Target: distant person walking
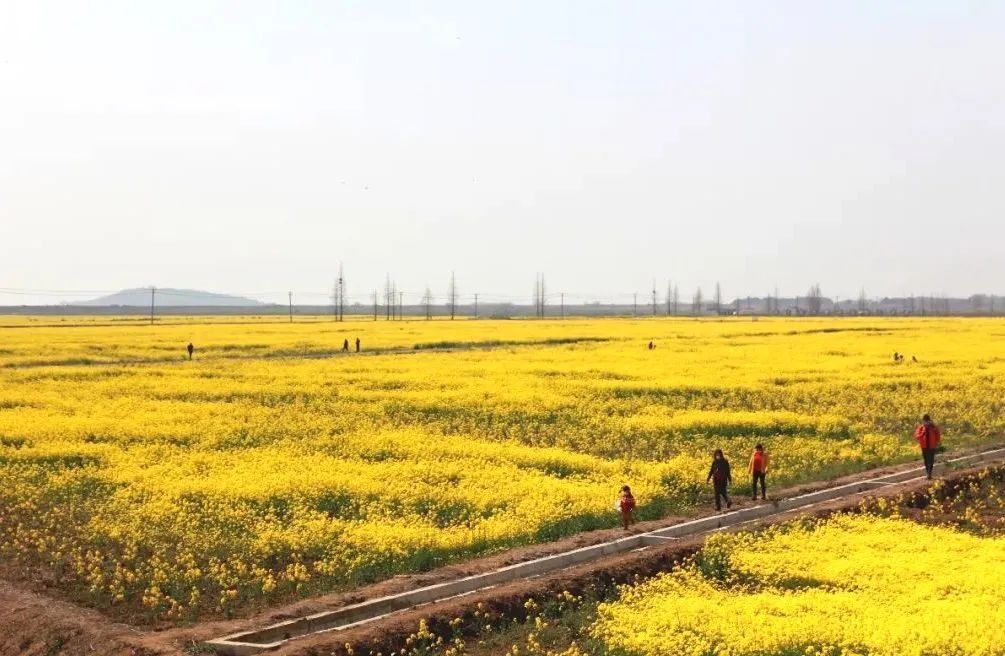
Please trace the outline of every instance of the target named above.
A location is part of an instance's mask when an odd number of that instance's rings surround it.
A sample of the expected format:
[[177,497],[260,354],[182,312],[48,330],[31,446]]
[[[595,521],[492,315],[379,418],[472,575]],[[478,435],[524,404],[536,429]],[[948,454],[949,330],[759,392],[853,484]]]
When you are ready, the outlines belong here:
[[648,344],[648,350],[653,350],[655,347],[655,345],[653,341],[650,341]]
[[752,477],[752,499],[757,500],[757,492],[758,482],[760,482],[761,490],[761,499],[766,501],[766,474],[768,467],[768,455],[764,449],[762,444],[757,444],[751,457],[748,470]]
[[732,503],[728,495],[728,487],[731,483],[731,477],[730,466],[721,449],[716,449],[706,482],[710,480],[713,482],[715,498],[715,510],[721,510],[720,499],[724,500],[727,508],[731,507]]
[[194,345],[190,342],[187,346],[188,359],[191,361],[193,357],[194,349]]
[[927,413],[923,417],[922,423],[917,426],[915,432],[915,438],[918,442],[921,450],[928,480],[931,480],[935,462],[935,456],[941,441],[941,433],[939,429]]
[[342,351],[345,352],[349,352],[350,349],[349,344],[349,340],[346,338],[344,341]]
[[355,340],[355,350],[358,354],[360,352],[361,344],[360,338],[358,336]]
[[622,526],[627,531],[631,525],[635,523],[634,511],[636,506],[636,502],[628,485],[624,485],[620,491],[620,495],[616,503],[616,507],[619,511],[621,516]]

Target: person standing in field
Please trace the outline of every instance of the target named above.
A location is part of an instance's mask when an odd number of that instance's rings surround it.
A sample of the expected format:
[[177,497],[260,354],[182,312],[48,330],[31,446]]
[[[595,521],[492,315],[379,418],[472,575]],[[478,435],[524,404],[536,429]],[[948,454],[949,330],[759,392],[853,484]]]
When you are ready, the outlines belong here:
[[706,482],[710,480],[713,482],[715,498],[715,510],[721,510],[720,498],[725,501],[727,509],[731,507],[732,503],[728,495],[728,487],[731,483],[731,477],[730,466],[721,449],[716,449]]
[[346,337],[344,340],[342,351],[345,352],[349,352],[349,341]]
[[935,462],[935,456],[941,441],[941,433],[939,429],[927,413],[923,417],[922,423],[917,426],[915,432],[915,437],[921,449],[928,480],[931,480]]
[[189,342],[187,346],[188,360],[192,360],[193,357],[194,347],[193,343]]
[[355,337],[355,350],[358,354],[360,352],[361,342],[359,337]]
[[766,474],[768,466],[768,456],[762,444],[757,444],[751,457],[748,470],[752,477],[752,499],[757,500],[757,492],[758,482],[760,482],[761,490],[761,499],[766,501]]
[[636,502],[628,485],[624,485],[621,489],[619,498],[616,505],[621,515],[622,526],[627,531],[631,525],[635,523],[634,511],[636,506]]

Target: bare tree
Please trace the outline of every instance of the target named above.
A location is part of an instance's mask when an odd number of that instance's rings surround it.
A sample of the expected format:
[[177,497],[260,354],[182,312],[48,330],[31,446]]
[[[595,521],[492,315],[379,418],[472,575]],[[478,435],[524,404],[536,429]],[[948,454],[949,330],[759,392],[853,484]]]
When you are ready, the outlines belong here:
[[422,301],[425,306],[426,319],[431,321],[431,305],[433,301],[433,298],[431,290],[427,284],[425,291]]
[[678,285],[675,283],[673,286],[672,295],[672,299],[673,315],[677,317],[679,310],[679,292]]
[[822,308],[822,295],[819,283],[810,286],[807,296],[808,313],[811,315],[820,315]]
[[715,286],[714,299],[714,310],[717,315],[721,314],[722,294],[721,286],[719,282],[716,282]]
[[977,314],[981,313],[984,307],[986,300],[986,296],[982,294],[975,294],[970,297],[971,306],[973,313]]
[[391,320],[392,302],[392,284],[388,273],[385,282],[384,294],[383,294],[385,305],[385,320]]
[[866,293],[864,288],[860,288],[860,293],[858,299],[858,308],[859,312],[864,314],[867,309],[867,298]]
[[667,290],[666,297],[666,312],[668,317],[671,316],[672,310],[672,298],[673,290],[671,282],[668,280]]
[[702,309],[703,299],[702,292],[700,287],[698,287],[694,295],[692,302],[692,311],[693,315],[697,316],[702,313]]
[[447,303],[449,310],[451,320],[455,319],[458,291],[455,274],[452,270],[450,278],[447,295]]
[[336,305],[337,319],[339,322],[344,321],[345,282],[343,267],[342,263],[339,264],[338,277],[336,282],[337,292],[337,301]]
[[545,275],[543,272],[541,275],[541,318],[545,318],[545,306],[548,302],[548,291],[545,287]]
[[339,291],[338,284],[338,280],[336,279],[333,284],[332,293],[331,300],[332,298],[332,303],[333,321],[338,321],[338,295]]
[[541,300],[542,292],[542,282],[540,273],[536,273],[534,287],[533,302],[535,317],[540,317]]
[[534,301],[535,309],[535,316],[542,319],[545,315],[546,293],[544,273],[537,273],[535,281]]

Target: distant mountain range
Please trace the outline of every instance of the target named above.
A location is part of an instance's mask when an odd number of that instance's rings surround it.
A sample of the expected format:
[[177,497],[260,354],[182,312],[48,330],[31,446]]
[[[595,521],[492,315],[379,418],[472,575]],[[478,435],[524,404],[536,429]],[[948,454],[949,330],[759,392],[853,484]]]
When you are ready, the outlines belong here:
[[[259,307],[267,304],[259,301],[237,296],[195,290],[168,288],[156,288],[154,295],[154,302],[157,307]],[[90,300],[72,303],[69,305],[88,307],[149,307],[151,303],[151,289],[148,287],[123,290],[116,293]]]

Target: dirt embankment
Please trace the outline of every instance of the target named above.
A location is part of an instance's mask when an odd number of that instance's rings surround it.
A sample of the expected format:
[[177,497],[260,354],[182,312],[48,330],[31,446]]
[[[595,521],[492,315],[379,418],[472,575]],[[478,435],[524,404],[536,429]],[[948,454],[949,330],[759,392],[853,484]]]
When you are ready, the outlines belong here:
[[[32,580],[10,567],[0,569],[0,654],[56,655],[162,656],[200,653],[197,646],[201,641],[351,604],[373,598],[491,570],[514,563],[614,539],[625,534],[619,529],[586,532],[548,544],[524,547],[419,574],[398,577],[348,593],[333,593],[271,609],[243,619],[206,621],[190,627],[155,626],[142,627],[116,623],[99,612],[76,605],[41,580]],[[376,648],[386,654],[402,648],[423,618],[433,631],[446,632],[450,621],[467,613],[481,603],[488,612],[520,618],[527,598],[602,589],[663,571],[697,552],[704,540],[704,534],[670,542],[666,545],[612,556],[547,575],[500,586],[436,604],[420,606],[358,627],[299,639],[272,653],[284,656],[303,656],[343,652],[346,642],[357,647],[356,654]],[[896,496],[907,492],[922,493],[928,486],[923,480],[816,505],[812,510],[796,510],[729,530],[743,530],[752,526],[779,522],[804,514],[824,515],[857,506],[865,496]],[[842,483],[851,482],[918,466],[914,463],[885,467],[828,482],[796,486],[779,492],[778,497],[788,497]],[[638,524],[638,533],[677,523],[683,516]],[[983,466],[948,474],[948,482],[980,470]],[[734,508],[754,503],[740,495]],[[706,511],[689,515],[688,519],[712,513]]]

